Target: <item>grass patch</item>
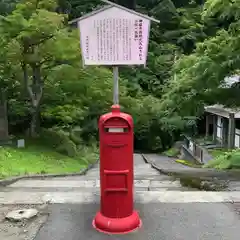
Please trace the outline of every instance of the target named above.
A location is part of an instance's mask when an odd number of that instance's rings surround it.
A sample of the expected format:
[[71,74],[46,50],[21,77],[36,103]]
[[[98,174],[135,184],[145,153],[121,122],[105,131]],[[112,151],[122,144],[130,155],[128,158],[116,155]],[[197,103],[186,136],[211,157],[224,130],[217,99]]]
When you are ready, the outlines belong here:
[[25,148],[0,147],[0,177],[2,178],[11,176],[15,176],[29,174],[59,173],[78,172],[87,166],[89,162],[93,162],[96,161],[97,157],[95,150],[90,147],[88,149],[87,147],[80,149],[82,150],[77,157],[73,158],[66,156],[44,146],[36,145],[29,145]]
[[223,169],[221,170],[228,169],[240,169],[240,150],[238,149],[237,149],[230,151],[224,150],[216,151],[216,148],[215,151],[211,153],[214,157],[214,159],[210,161],[202,167],[206,168],[210,168]]
[[230,151],[228,149],[220,148],[216,148],[214,149],[209,149],[208,151],[214,158],[224,154],[225,153]]
[[180,154],[180,150],[176,148],[171,148],[162,153],[165,155],[169,157],[176,157]]

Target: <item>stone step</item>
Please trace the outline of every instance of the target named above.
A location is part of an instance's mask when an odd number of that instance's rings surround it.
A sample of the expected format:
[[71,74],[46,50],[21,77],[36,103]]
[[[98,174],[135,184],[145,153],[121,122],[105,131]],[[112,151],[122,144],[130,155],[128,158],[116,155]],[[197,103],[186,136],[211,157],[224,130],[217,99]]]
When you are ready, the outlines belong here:
[[[8,188],[29,188],[33,189],[48,188],[66,188],[70,189],[77,188],[99,188],[100,186],[100,180],[84,180],[86,179],[78,180],[69,180],[67,181],[63,179],[64,180],[20,180],[8,186]],[[142,180],[134,180],[134,187],[137,188],[152,188],[150,187],[157,188],[181,188],[181,185],[179,181],[163,180],[151,180],[146,179]]]
[[[134,171],[134,176],[145,175],[146,175],[150,176],[159,174],[160,173],[155,170],[151,169],[148,170],[146,169],[141,168],[143,169],[140,169]],[[98,177],[97,176],[99,177],[99,170],[95,171],[90,171],[85,175],[88,176],[94,176]]]
[[[32,188],[24,187],[19,188],[17,187],[7,187],[0,189],[1,192],[26,192],[30,190],[32,192],[100,192],[100,187],[57,187],[53,188],[49,187],[30,187]],[[197,189],[191,189],[186,187],[168,186],[170,187],[165,186],[157,187],[150,187],[152,186],[147,187],[141,186],[143,187],[136,187],[135,185],[134,189],[135,193],[137,191],[175,191],[179,190],[184,191],[197,191]]]
[[[141,163],[143,164],[134,165],[133,168],[134,169],[153,169],[151,165],[152,164],[145,163]],[[99,165],[95,166],[91,169],[88,171],[99,171]]]
[[[52,181],[59,180],[70,181],[87,180],[99,180],[99,175],[98,177],[91,175],[90,176],[86,175],[81,175],[83,176],[75,176],[59,177],[49,178],[48,180]],[[167,175],[153,174],[147,175],[141,174],[137,174],[139,175],[135,175],[134,178],[136,180],[162,180],[160,181],[167,180],[174,180],[174,177],[166,176]]]
[[[134,201],[137,203],[160,203],[158,202],[167,203],[206,203],[210,202],[214,203],[223,202],[235,202],[239,201],[240,197],[240,191],[228,192],[215,192],[193,191],[186,192],[178,191],[135,191]],[[34,192],[27,191],[23,192],[0,192],[0,204],[43,204],[47,203],[58,204],[78,204],[99,203],[100,197],[99,192],[51,192]]]
[[[136,174],[140,172],[152,172],[157,173],[158,171],[150,167],[137,167],[139,168],[134,168],[134,173]],[[89,170],[86,175],[93,174],[99,174],[100,170],[100,169],[95,168],[90,170]]]

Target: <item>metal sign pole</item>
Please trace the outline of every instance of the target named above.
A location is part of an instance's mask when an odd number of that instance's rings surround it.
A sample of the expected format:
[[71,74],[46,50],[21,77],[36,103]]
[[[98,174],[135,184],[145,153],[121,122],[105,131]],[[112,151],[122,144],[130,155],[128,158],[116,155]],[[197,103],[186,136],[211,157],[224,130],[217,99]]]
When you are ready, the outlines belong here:
[[113,87],[113,101],[114,105],[117,104],[119,104],[119,73],[118,68],[119,67],[115,66],[113,68],[113,78],[114,82]]

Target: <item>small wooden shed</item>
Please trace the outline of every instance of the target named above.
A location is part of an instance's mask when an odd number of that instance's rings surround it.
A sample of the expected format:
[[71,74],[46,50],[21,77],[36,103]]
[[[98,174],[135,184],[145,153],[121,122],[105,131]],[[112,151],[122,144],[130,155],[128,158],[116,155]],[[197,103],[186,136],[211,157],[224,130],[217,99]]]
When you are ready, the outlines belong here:
[[227,108],[222,105],[218,104],[214,104],[216,105],[206,106],[205,108],[205,112],[209,114],[206,115],[206,136],[208,136],[212,133],[209,132],[210,126],[211,125],[212,125],[213,133],[212,132],[214,142],[220,142],[223,147],[226,147],[231,149],[237,147],[235,148],[240,148],[240,109],[235,108]]

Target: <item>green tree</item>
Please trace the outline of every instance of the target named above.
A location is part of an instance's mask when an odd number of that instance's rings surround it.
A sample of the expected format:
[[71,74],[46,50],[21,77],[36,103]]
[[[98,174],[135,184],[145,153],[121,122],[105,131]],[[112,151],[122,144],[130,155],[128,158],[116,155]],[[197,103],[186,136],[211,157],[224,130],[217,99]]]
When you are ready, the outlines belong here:
[[[219,103],[227,104],[226,103],[235,105],[239,102],[237,98],[234,101],[234,96],[240,93],[237,87],[229,90],[219,89],[219,87],[223,82],[225,77],[233,75],[239,72],[239,40],[240,8],[236,1],[231,2],[227,1],[207,1],[204,7],[203,18],[206,21],[210,21],[212,16],[221,18],[231,19],[231,22],[228,22],[229,25],[227,29],[219,28],[215,36],[211,37],[200,43],[197,43],[196,51],[188,56],[184,55],[179,59],[175,65],[176,78],[172,78],[162,98],[161,107],[162,111],[168,112],[169,116],[174,113],[183,116],[196,116],[202,113],[204,104],[220,102]],[[232,94],[231,99],[229,99],[230,94]]]
[[3,18],[1,22],[1,32],[8,42],[6,46],[8,60],[14,65],[18,65],[19,69],[21,69],[23,76],[23,83],[31,102],[31,119],[30,133],[33,137],[36,135],[39,122],[40,106],[43,93],[44,85],[47,75],[50,71],[54,71],[54,66],[61,64],[68,64],[69,62],[81,59],[78,53],[78,44],[79,46],[77,35],[70,32],[64,27],[65,16],[55,12],[57,4],[53,1],[41,0],[27,0],[17,4],[16,9],[9,15]]
[[8,14],[13,10],[15,6],[18,1],[16,0],[0,0],[0,15],[6,15]]

